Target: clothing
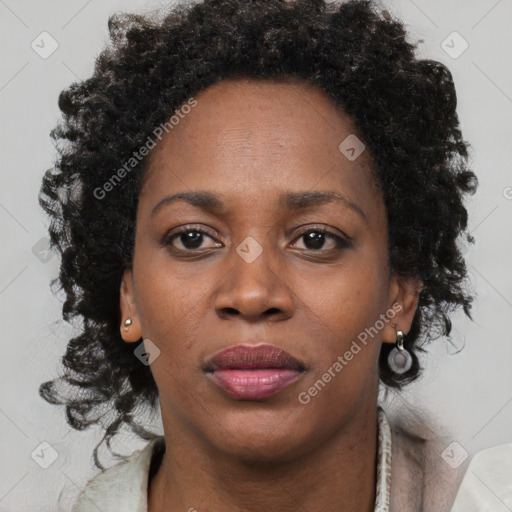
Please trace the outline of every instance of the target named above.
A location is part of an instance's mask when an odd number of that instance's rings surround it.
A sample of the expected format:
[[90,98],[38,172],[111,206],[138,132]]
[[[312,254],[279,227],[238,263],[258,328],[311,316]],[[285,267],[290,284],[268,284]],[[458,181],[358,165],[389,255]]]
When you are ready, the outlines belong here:
[[[448,444],[444,439],[429,443],[423,437],[406,432],[397,426],[391,428],[384,410],[378,408],[378,450],[375,512],[502,512],[512,511],[512,444],[487,450],[476,455],[466,471],[467,464],[455,469],[449,466],[440,455]],[[135,452],[125,461],[103,471],[90,480],[72,508],[72,512],[147,512],[148,483],[158,468],[165,449],[164,437],[160,436],[151,441],[141,450]]]
[[457,495],[452,512],[510,512],[512,508],[512,442],[484,450],[476,454],[473,458],[465,475]]
[[[144,448],[133,453],[127,460],[105,470],[89,480],[84,490],[79,496],[73,507],[72,512],[126,512],[147,512],[148,484],[150,475],[151,463],[160,458],[165,450],[164,436],[159,436],[147,444]],[[383,410],[378,408],[378,449],[376,499],[375,512],[389,512],[391,476],[391,433],[389,424]],[[153,471],[157,470],[157,464],[153,464]]]

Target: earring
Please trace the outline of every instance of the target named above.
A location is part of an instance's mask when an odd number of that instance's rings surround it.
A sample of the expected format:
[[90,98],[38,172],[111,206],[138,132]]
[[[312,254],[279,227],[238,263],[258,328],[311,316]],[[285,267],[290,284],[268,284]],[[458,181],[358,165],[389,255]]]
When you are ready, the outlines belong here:
[[395,346],[389,354],[388,359],[388,363],[392,371],[398,374],[401,374],[406,372],[411,368],[412,364],[412,357],[409,352],[409,351],[404,348],[404,335],[402,331],[398,330],[396,339]]
[[123,329],[124,331],[128,331],[128,327],[132,324],[132,321],[130,317],[124,322],[124,326]]

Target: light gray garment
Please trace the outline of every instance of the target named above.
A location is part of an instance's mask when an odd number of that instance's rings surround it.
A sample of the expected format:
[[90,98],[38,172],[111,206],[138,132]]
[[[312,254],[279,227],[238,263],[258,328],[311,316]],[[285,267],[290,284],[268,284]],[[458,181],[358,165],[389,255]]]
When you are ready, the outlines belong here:
[[[392,429],[383,410],[378,408],[378,450],[376,496],[375,512],[450,512],[467,464],[455,469],[449,467],[441,455],[444,441],[438,439],[430,441],[403,431],[399,428]],[[128,459],[105,470],[89,480],[84,490],[79,496],[71,512],[147,512],[149,470],[153,455],[164,448],[164,437],[158,437],[148,443],[144,448],[133,453]],[[460,491],[466,512],[481,512],[489,510],[477,508],[482,494],[477,490],[468,488],[472,481],[465,479]],[[487,483],[510,498],[511,488],[500,490],[504,485],[504,472],[486,473],[489,479]],[[510,461],[512,448],[505,452]],[[458,512],[464,509],[458,507],[451,512]],[[496,453],[494,452],[493,464],[496,464]]]

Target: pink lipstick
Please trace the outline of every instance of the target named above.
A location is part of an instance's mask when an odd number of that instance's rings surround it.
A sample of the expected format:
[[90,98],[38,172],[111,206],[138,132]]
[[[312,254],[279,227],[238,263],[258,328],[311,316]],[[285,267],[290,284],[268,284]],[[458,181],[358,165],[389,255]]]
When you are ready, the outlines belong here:
[[277,394],[298,379],[304,371],[304,365],[285,351],[269,344],[253,345],[245,344],[227,348],[216,354],[207,364],[205,371],[210,379],[229,396],[236,399],[255,400],[262,399]]

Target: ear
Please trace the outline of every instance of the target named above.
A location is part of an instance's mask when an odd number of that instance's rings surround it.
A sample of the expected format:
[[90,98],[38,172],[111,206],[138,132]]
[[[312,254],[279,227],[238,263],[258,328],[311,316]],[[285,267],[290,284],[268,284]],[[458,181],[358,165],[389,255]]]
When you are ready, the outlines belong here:
[[[120,292],[120,303],[121,321],[120,330],[121,336],[125,342],[135,342],[140,340],[142,336],[140,321],[135,300],[135,293],[131,269],[127,269],[124,273],[121,283]],[[125,325],[126,319],[131,319],[131,325]]]
[[[382,341],[386,343],[395,343],[397,330],[402,330],[405,336],[409,331],[418,305],[419,297],[423,284],[419,279],[408,277],[400,277],[393,275],[391,279],[388,307],[386,314],[387,318],[393,318],[386,322],[382,332]],[[391,316],[394,311],[394,315]]]

